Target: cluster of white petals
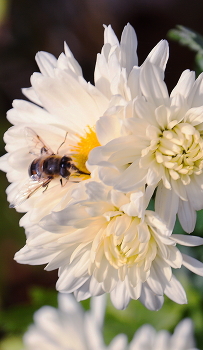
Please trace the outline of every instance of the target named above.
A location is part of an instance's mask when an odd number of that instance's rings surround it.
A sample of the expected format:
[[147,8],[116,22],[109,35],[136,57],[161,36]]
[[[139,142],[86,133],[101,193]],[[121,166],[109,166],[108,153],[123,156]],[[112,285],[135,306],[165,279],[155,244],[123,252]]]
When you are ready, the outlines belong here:
[[100,297],[92,298],[90,311],[85,312],[71,295],[67,295],[59,294],[59,305],[58,309],[48,306],[43,307],[34,314],[34,324],[30,326],[23,338],[24,347],[23,350],[114,350],[164,350],[196,350],[193,331],[193,325],[191,319],[185,319],[177,325],[172,336],[168,331],[162,330],[157,332],[153,327],[147,324],[144,325],[136,331],[132,340],[129,345],[126,334],[119,334],[106,346],[103,338],[102,329],[104,310],[104,298]]
[[[140,95],[123,107],[119,102],[117,106],[118,113],[114,115],[114,119],[120,120],[122,115],[126,135],[119,134],[116,139],[109,135],[115,131],[108,127],[109,142],[105,142],[99,137],[101,146],[91,151],[88,162],[100,166],[99,174],[102,181],[120,191],[126,192],[135,190],[139,187],[144,185],[150,187],[152,191],[156,189],[155,210],[167,224],[169,228],[173,228],[177,212],[181,224],[185,231],[189,233],[193,231],[196,223],[196,211],[203,208],[203,86],[203,74],[201,74],[195,82],[195,73],[188,70],[183,72],[176,86],[169,96],[164,80],[163,71],[152,62],[148,61],[140,67],[139,81]],[[96,124],[97,135],[101,133],[104,128],[102,118]],[[168,53],[168,46],[163,49]]]
[[[71,155],[78,169],[88,173],[85,165],[90,149],[99,145],[94,129],[96,122],[106,109],[109,102],[106,96],[91,84],[86,82],[82,75],[82,72],[80,67],[65,43],[65,52],[60,55],[58,59],[46,52],[40,52],[35,56],[41,73],[34,73],[31,78],[32,88],[23,89],[23,92],[32,102],[21,100],[14,100],[12,109],[8,111],[7,118],[14,126],[9,129],[5,134],[4,139],[6,143],[6,148],[7,154],[0,158],[0,168],[7,173],[7,177],[11,185],[7,188],[8,200],[11,204],[11,206],[22,212],[28,212],[27,216],[28,222],[36,223],[45,215],[51,211],[54,207],[63,197],[68,189],[74,182],[68,181],[65,186],[61,186],[59,177],[53,178],[45,192],[43,186],[35,191],[41,179],[29,178],[28,169],[33,161],[41,156],[43,143],[55,154],[61,157],[65,155]],[[79,180],[85,179],[85,176],[80,176]],[[38,142],[37,138],[41,139],[42,143]],[[26,201],[20,199],[24,197]]]
[[[19,223],[26,228],[27,244],[14,256],[18,262],[26,264],[47,264],[46,270],[60,269],[57,290],[67,293],[74,292],[78,301],[109,292],[114,306],[123,310],[131,299],[139,299],[149,310],[158,310],[163,304],[164,294],[179,304],[187,303],[184,289],[172,273],[172,269],[178,269],[183,266],[203,277],[203,264],[190,256],[181,253],[177,245],[194,246],[203,245],[203,239],[198,237],[172,234],[177,214],[185,231],[192,232],[196,221],[196,210],[203,209],[203,87],[201,74],[195,82],[194,72],[185,71],[169,97],[164,80],[164,72],[168,58],[168,43],[161,40],[150,53],[142,65],[138,67],[137,50],[137,39],[134,29],[128,24],[123,31],[120,43],[110,25],[104,29],[104,45],[97,57],[95,72],[95,86],[83,79],[81,68],[67,46],[58,59],[45,52],[38,53],[36,57],[41,73],[34,73],[31,78],[31,87],[22,91],[32,102],[20,100],[14,101],[13,108],[8,113],[8,120],[14,125],[5,134],[6,149],[8,153],[0,158],[0,168],[5,171],[10,182],[7,192],[11,207],[26,213]],[[155,191],[155,211],[146,210]]]
[[103,297],[98,297],[91,300],[91,310],[85,313],[83,309],[75,300],[73,296],[67,295],[59,294],[58,299],[59,307],[56,309],[50,306],[45,306],[38,310],[34,315],[34,324],[29,327],[23,338],[24,350],[96,350],[94,349],[103,350],[112,350],[116,348],[108,347],[105,346],[101,330],[102,328],[104,312],[104,307],[105,301]]
[[175,350],[199,350],[195,346],[193,326],[191,319],[187,318],[180,322],[176,327],[172,336],[167,330],[162,330],[157,332],[151,325],[144,325],[136,332],[132,341],[127,349],[132,350]]
[[59,267],[59,279],[57,283],[57,290],[68,293],[74,292],[77,300],[81,300],[105,293],[110,293],[112,302],[117,308],[122,309],[126,307],[131,299],[139,299],[148,309],[157,310],[162,306],[164,294],[176,302],[182,304],[188,302],[183,288],[172,273],[172,268],[178,269],[183,265],[203,277],[203,264],[195,259],[181,253],[175,244],[194,246],[203,245],[203,239],[199,237],[173,234],[159,218],[155,212],[146,210],[143,218],[139,218],[141,193],[134,192],[125,194],[117,191],[99,182],[91,180],[81,182],[66,198],[63,209],[53,212],[40,221],[39,226],[30,226],[27,230],[27,245],[15,254],[15,259],[21,263],[37,264],[48,263],[45,269],[50,271]]
[[[104,33],[104,45],[100,54],[98,54],[95,70],[95,86],[87,82],[83,77],[81,68],[65,43],[65,52],[60,55],[58,59],[46,52],[40,52],[35,56],[41,73],[34,73],[31,78],[32,87],[23,89],[23,93],[33,102],[21,100],[14,100],[12,109],[8,111],[7,118],[14,125],[6,132],[4,137],[7,153],[0,160],[0,169],[7,173],[7,177],[11,185],[7,188],[8,200],[18,211],[27,212],[26,218],[28,223],[37,223],[42,217],[50,212],[63,198],[68,188],[73,185],[74,177],[67,182],[66,186],[61,186],[58,176],[51,180],[47,189],[42,186],[42,178],[29,177],[28,170],[33,161],[41,156],[43,146],[36,146],[38,136],[51,151],[61,157],[65,155],[71,156],[78,169],[88,174],[92,172],[92,166],[87,169],[86,164],[90,151],[100,145],[99,137],[104,136],[109,142],[106,126],[114,129],[114,134],[110,138],[120,136],[121,127],[115,118],[109,118],[108,114],[114,113],[116,101],[130,101],[140,93],[139,84],[139,68],[137,64],[137,56],[136,52],[137,40],[134,29],[128,24],[124,29],[120,44],[110,25],[106,27]],[[145,61],[163,66],[166,59],[161,56],[167,43],[163,41],[153,49]],[[103,115],[104,129],[100,131],[100,135],[96,135],[95,124]],[[31,139],[27,132],[29,128],[36,137]],[[76,180],[81,181],[88,177],[80,175]]]

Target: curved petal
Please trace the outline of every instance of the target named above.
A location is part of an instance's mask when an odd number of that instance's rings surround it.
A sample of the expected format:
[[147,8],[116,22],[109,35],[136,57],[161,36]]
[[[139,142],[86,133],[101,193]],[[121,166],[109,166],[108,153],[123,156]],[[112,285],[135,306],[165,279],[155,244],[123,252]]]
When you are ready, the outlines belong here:
[[185,254],[182,254],[183,258],[183,262],[182,264],[191,271],[197,274],[198,275],[203,276],[203,263],[194,258],[189,256]]
[[133,67],[138,65],[137,50],[137,37],[135,32],[132,26],[128,23],[124,28],[123,32],[122,33],[120,46],[121,48],[121,66],[125,68],[127,68],[126,69],[128,76]]
[[169,103],[169,98],[167,88],[164,82],[161,74],[158,68],[154,65],[150,64],[151,63],[147,60],[143,66],[142,66],[140,74],[140,83],[142,92],[145,97],[149,103],[151,103],[155,108],[160,106],[161,105],[169,106],[170,102]]
[[[165,70],[169,55],[169,46],[167,41],[165,40],[161,40],[152,50],[148,56],[146,60],[158,67],[162,73],[162,78],[164,78],[164,70]],[[142,63],[145,64],[145,63],[146,62]]]
[[110,294],[111,300],[113,304],[117,309],[121,310],[125,309],[128,305],[130,300],[130,297],[128,291],[126,287],[125,282],[118,282],[116,287],[114,289]]
[[189,233],[193,232],[195,227],[196,221],[196,212],[189,201],[184,201],[180,200],[178,211],[178,217],[182,227],[187,233]]
[[198,246],[203,245],[203,238],[195,236],[188,236],[180,234],[172,234],[171,239],[175,241],[177,243],[186,246]]
[[150,310],[155,311],[157,311],[162,307],[164,300],[163,296],[159,296],[153,293],[149,287],[148,288],[147,284],[143,284],[142,289],[141,295],[139,299],[144,306]]
[[179,304],[187,304],[187,299],[186,294],[184,289],[180,283],[173,274],[171,279],[167,284],[164,293],[172,300]]

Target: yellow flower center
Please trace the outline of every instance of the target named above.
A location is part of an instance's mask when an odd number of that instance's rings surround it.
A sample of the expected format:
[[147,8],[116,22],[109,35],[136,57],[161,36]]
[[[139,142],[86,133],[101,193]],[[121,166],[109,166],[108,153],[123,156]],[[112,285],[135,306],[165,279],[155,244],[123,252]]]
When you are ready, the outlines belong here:
[[[133,269],[133,280],[135,284],[140,280],[145,281],[150,271],[151,265],[157,254],[157,244],[153,236],[153,234],[150,228],[147,224],[141,223],[141,219],[137,217],[129,217],[126,213],[112,218],[101,232],[100,238],[97,237],[93,245],[92,256],[91,254],[92,262],[90,265],[89,272],[91,274],[93,273],[96,279],[98,278],[100,269],[103,269],[107,261],[112,267],[116,269],[120,280],[124,280],[128,269]],[[125,226],[123,223],[124,220]]]
[[[138,268],[139,267],[148,265],[151,265],[151,263],[154,259],[156,255],[157,250],[155,241],[152,235],[148,226],[146,224],[146,229],[148,232],[148,237],[145,242],[141,242],[139,238],[139,234],[137,228],[141,220],[137,217],[132,217],[131,222],[127,230],[122,234],[118,236],[115,233],[113,227],[115,224],[115,218],[112,219],[111,225],[113,230],[113,234],[104,238],[104,242],[107,241],[104,245],[109,248],[104,251],[107,259],[112,266],[117,269],[125,265],[128,267],[131,267],[136,264]],[[130,240],[126,239],[129,231],[132,235],[132,231],[134,232],[133,239]],[[147,265],[146,260],[149,260]],[[151,254],[152,249],[154,253]],[[108,232],[110,229],[108,226]],[[122,217],[119,219],[122,220]]]
[[85,136],[80,136],[79,139],[80,139],[76,146],[75,144],[71,150],[73,153],[71,156],[77,168],[81,171],[88,174],[82,174],[81,176],[85,178],[89,178],[89,171],[86,167],[86,161],[88,160],[88,156],[91,150],[95,148],[96,147],[100,146],[95,130],[89,126],[88,126],[86,131]]
[[[203,144],[201,136],[198,130],[196,130],[193,126],[186,123],[180,123],[171,130],[167,130],[163,131],[162,136],[159,140],[159,144],[157,149],[155,152],[156,161],[160,164],[162,163],[168,171],[171,177],[175,180],[182,178],[182,179],[191,175],[194,173],[198,175],[202,172],[203,164]],[[187,133],[184,132],[187,127]],[[190,180],[188,178],[187,182]]]

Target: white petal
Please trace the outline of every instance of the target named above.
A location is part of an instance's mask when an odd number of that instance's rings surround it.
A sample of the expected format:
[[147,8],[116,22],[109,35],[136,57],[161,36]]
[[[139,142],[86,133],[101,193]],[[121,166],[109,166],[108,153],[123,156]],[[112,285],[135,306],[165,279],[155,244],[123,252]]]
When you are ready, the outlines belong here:
[[135,300],[139,299],[141,294],[142,288],[142,282],[139,283],[134,287],[129,284],[131,283],[127,283],[127,287],[129,292],[130,298]]
[[187,304],[187,299],[186,294],[184,289],[180,283],[173,274],[169,283],[168,281],[166,288],[164,292],[169,298],[179,304]]
[[203,121],[203,106],[200,107],[192,108],[190,108],[186,113],[184,118],[185,122],[191,124],[193,126],[197,126],[197,125],[202,123]]
[[[171,176],[171,184],[172,188],[175,192],[183,201],[187,201],[188,200],[187,195],[186,188],[184,187],[186,187],[182,182],[180,179],[176,179],[174,180]],[[173,172],[173,170],[169,170],[169,172]],[[177,173],[176,174],[177,176]]]
[[22,88],[22,92],[30,101],[35,103],[39,105],[40,106],[42,106],[41,102],[38,97],[33,88],[31,87],[27,88]]
[[162,182],[157,188],[156,196],[155,201],[155,210],[158,215],[164,222],[167,226],[168,226],[169,230],[173,230],[176,219],[176,215],[178,210],[179,200],[178,196],[174,193],[174,191],[166,189]]
[[91,306],[91,313],[97,325],[101,328],[103,324],[104,320],[105,311],[106,307],[106,299],[107,297],[105,293],[104,295],[96,297],[91,298],[91,302],[90,300]]
[[125,231],[129,228],[130,224],[131,226],[132,218],[127,215],[124,214],[124,215],[116,217],[114,221],[114,225],[115,235],[118,236],[119,236],[125,233]]
[[87,337],[88,349],[92,350],[97,349],[102,349],[104,346],[104,340],[101,331],[101,329],[97,323],[91,310],[90,314],[86,312],[84,322],[84,326],[86,337]]
[[183,258],[183,262],[182,264],[191,271],[201,276],[203,276],[203,263],[194,258],[191,257],[185,254],[182,254]]
[[176,95],[176,94],[180,94],[184,96],[186,98],[189,96],[192,91],[193,86],[195,79],[195,72],[189,70],[185,70],[181,75],[179,80],[177,84],[173,90],[172,91],[170,96],[172,97]]
[[[58,224],[64,226],[74,226],[74,224],[78,224],[78,217],[82,219],[83,222],[86,218],[88,223],[89,221],[89,216],[83,207],[79,206],[71,205],[58,212],[52,212],[51,216],[53,220],[54,221]],[[48,229],[49,222],[49,218],[46,218],[48,219],[44,222],[45,221],[42,221],[41,226]],[[47,225],[46,226],[46,221],[47,221]]]
[[113,304],[117,309],[121,310],[125,309],[128,305],[130,300],[130,297],[126,287],[125,282],[118,282],[116,287],[115,288],[110,294],[111,300]]
[[127,336],[124,334],[120,334],[115,337],[114,338],[110,343],[108,347],[108,350],[123,350],[127,349],[127,343],[128,345]]
[[[154,343],[154,349],[167,349],[169,344],[170,344],[170,333],[165,330],[162,330],[158,332]],[[171,349],[173,349],[172,347]]]
[[189,102],[189,106],[194,107],[198,107],[202,106],[203,88],[203,74],[201,73],[196,80],[188,98]]
[[[65,64],[68,64],[69,67],[76,75],[81,76],[82,76],[82,70],[79,64],[74,57],[70,49],[66,43],[64,43],[64,48],[65,54],[68,59],[68,62]],[[59,58],[60,60],[60,57]]]
[[77,301],[79,302],[83,300],[85,300],[91,297],[92,296],[90,292],[89,287],[90,277],[83,285],[76,290],[74,291],[74,295]]
[[178,217],[182,227],[187,233],[189,233],[193,232],[195,227],[196,221],[196,212],[189,201],[184,201],[180,200],[178,212]]
[[104,292],[103,287],[102,289],[102,284],[97,282],[97,281],[94,277],[93,275],[90,280],[89,289],[92,296],[98,296],[103,294]]
[[42,51],[40,52],[38,52],[35,57],[37,63],[42,74],[46,76],[50,76],[53,77],[54,75],[54,69],[56,66],[57,60],[52,54]]
[[[202,179],[198,178],[199,176],[191,176],[190,179],[191,179],[190,183],[186,186],[185,187],[187,194],[188,199],[191,205],[195,210],[199,210],[203,209],[203,191],[201,187],[200,187],[202,183]],[[200,175],[202,178],[202,174]]]
[[203,238],[195,236],[188,236],[180,234],[172,234],[171,239],[175,241],[177,243],[186,246],[198,246],[203,245]]
[[154,269],[153,264],[152,265],[150,269],[150,275],[147,280],[147,283],[152,291],[157,295],[158,295],[162,296],[165,288],[166,282],[167,281],[165,277],[158,269]]
[[66,294],[58,293],[58,300],[59,308],[63,311],[65,312],[75,314],[73,313],[78,313],[82,312],[82,309],[80,304],[78,304],[72,294]]
[[[99,103],[98,99],[89,94],[87,90],[87,85],[86,89],[74,78],[63,71],[58,71],[58,78],[43,77],[37,73],[33,74],[31,78],[32,84],[44,106],[51,114],[57,115],[70,129],[74,130],[78,130],[79,133],[84,133],[84,130],[87,125],[94,126],[96,121],[101,114],[96,101],[96,98]],[[104,103],[104,111],[106,107]],[[74,117],[77,115],[77,118]]]
[[[145,324],[137,330],[129,346],[129,350],[149,350],[153,349],[154,342],[156,338],[156,334],[157,335],[155,330],[151,325]],[[164,349],[159,349],[162,350]]]
[[106,144],[113,139],[114,139],[120,136],[121,126],[119,119],[111,116],[103,116],[97,121],[96,126],[96,131],[98,139],[101,145],[105,145]]
[[169,98],[167,88],[162,78],[161,74],[159,70],[156,66],[151,64],[147,61],[146,62],[141,69],[140,78],[141,89],[145,97],[149,103],[152,103],[155,107],[159,107],[161,105],[169,106]]
[[191,319],[187,318],[183,320],[176,326],[176,327],[170,341],[171,349],[177,348],[178,346],[178,349],[188,349],[195,350],[194,333],[193,324]]
[[146,169],[142,169],[140,168],[138,172],[138,161],[136,160],[120,175],[117,181],[117,184],[113,187],[119,191],[125,192],[129,192],[137,190],[137,189],[145,184],[147,174]]
[[113,46],[115,46],[113,45],[119,46],[119,42],[116,35],[115,34],[111,26],[111,25],[106,26],[105,24],[104,26],[105,30],[104,31],[104,44],[109,43]]
[[140,68],[138,67],[133,67],[133,68],[130,73],[128,79],[128,85],[130,89],[131,93],[131,98],[133,99],[137,97],[137,96],[141,96],[140,83],[139,84]]
[[60,251],[60,247],[59,250],[55,255],[55,256],[49,263],[45,268],[45,270],[50,271],[60,267],[60,266],[64,265],[64,262],[68,264],[70,263],[70,258],[72,253],[73,253],[75,246],[70,246],[72,247],[67,247],[67,248]]
[[92,181],[90,182],[85,184],[85,190],[88,196],[88,199],[93,202],[106,201],[108,197],[109,188],[108,188],[103,184],[100,182]]
[[14,100],[13,103],[13,107],[15,107],[7,112],[7,117],[10,122],[15,125],[19,125],[21,123],[25,123],[27,127],[29,125],[27,124],[38,123],[45,124],[45,125],[53,123],[54,124],[58,124],[61,122],[59,121],[56,122],[56,118],[50,114],[44,109],[43,109],[36,105],[30,102],[22,100]]
[[143,284],[142,289],[141,295],[139,299],[144,306],[150,310],[155,311],[159,310],[162,307],[164,300],[163,296],[158,296],[151,291],[147,284]]
[[[86,267],[86,272],[85,274],[82,270],[81,277],[79,277],[77,269],[77,264],[79,260],[80,263],[80,257],[79,259],[75,259],[75,261],[71,264],[63,269],[63,270],[60,274],[59,278],[56,285],[56,289],[62,292],[70,293],[74,291],[83,285],[89,278],[89,276],[87,272],[87,268]],[[85,264],[85,260],[87,260],[86,254],[84,254],[82,258],[84,264]],[[76,273],[77,270],[77,275]]]
[[169,49],[168,42],[165,40],[161,40],[153,49],[148,56],[146,60],[146,61],[148,60],[153,64],[160,68],[160,70],[162,73],[162,79],[164,76],[164,70],[165,70],[168,59],[169,53]]
[[109,186],[113,186],[115,184],[115,180],[119,177],[119,171],[112,166],[113,167],[109,167],[109,162],[107,166],[108,167],[103,166],[98,170],[99,176],[99,177],[105,184]]
[[3,172],[7,172],[11,170],[12,169],[9,164],[8,161],[9,157],[9,153],[6,153],[6,154],[0,157],[0,170],[5,171]]
[[55,252],[50,252],[49,250],[39,249],[29,249],[29,247],[25,246],[22,249],[15,254],[14,259],[15,260],[20,263],[22,264],[37,265],[45,264],[49,262],[56,254]]
[[128,23],[124,28],[123,32],[122,33],[120,46],[121,48],[121,66],[125,68],[127,68],[126,69],[128,76],[133,67],[138,65],[137,50],[137,37],[135,32],[132,26]]

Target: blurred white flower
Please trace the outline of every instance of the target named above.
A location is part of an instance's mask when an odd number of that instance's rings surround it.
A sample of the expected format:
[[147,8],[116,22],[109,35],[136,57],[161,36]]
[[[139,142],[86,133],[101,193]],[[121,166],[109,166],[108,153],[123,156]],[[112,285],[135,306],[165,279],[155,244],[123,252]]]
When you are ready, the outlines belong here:
[[113,140],[109,134],[114,134],[114,130],[108,129],[109,141],[106,145],[102,142],[99,129],[103,129],[104,120],[100,119],[96,125],[97,134],[101,146],[91,152],[89,156],[89,164],[100,165],[99,175],[102,181],[120,191],[127,192],[136,190],[140,186],[147,185],[153,189],[157,188],[155,204],[157,212],[170,228],[173,228],[177,213],[183,229],[189,233],[193,231],[196,223],[196,211],[203,208],[203,89],[203,73],[195,80],[195,73],[188,70],[183,72],[175,88],[169,96],[164,80],[163,71],[148,60],[140,69],[139,82],[140,93],[134,100],[123,107],[118,103],[114,119],[120,120],[122,116],[125,127],[125,135],[120,134]]
[[185,292],[182,286],[172,273],[172,268],[179,269],[182,265],[197,274],[203,276],[203,264],[197,260],[180,252],[176,245],[194,246],[203,245],[203,239],[199,237],[173,234],[154,212],[147,210],[141,220],[139,216],[142,198],[142,194],[138,192],[125,194],[117,191],[99,182],[91,180],[78,184],[77,189],[72,191],[72,198],[67,199],[69,203],[61,210],[53,212],[40,222],[40,226],[33,226],[27,227],[27,241],[25,247],[15,254],[15,260],[24,264],[41,264],[48,263],[45,269],[50,271],[59,267],[59,277],[56,288],[61,292],[69,293],[74,292],[78,301],[97,295],[110,292],[112,302],[117,309],[125,309],[131,299],[139,299],[149,310],[158,310],[162,305],[164,300],[163,295],[167,295],[171,299],[180,304],[187,303]]
[[24,350],[93,350],[97,349],[100,350],[111,349],[111,347],[106,347],[103,341],[103,337],[101,332],[105,308],[105,301],[104,297],[97,297],[91,300],[91,311],[85,312],[79,303],[77,303],[72,295],[59,294],[58,299],[59,305],[58,309],[49,306],[45,306],[38,310],[34,315],[34,325],[31,325],[25,334],[23,340],[25,346]]
[[[7,173],[8,180],[12,183],[7,190],[8,200],[18,211],[27,212],[20,225],[27,225],[36,223],[53,209],[65,195],[69,188],[73,186],[78,187],[75,183],[63,179],[63,187],[59,181],[61,176],[60,169],[70,166],[70,164],[58,163],[56,176],[56,167],[52,168],[47,165],[43,167],[46,156],[54,154],[60,159],[65,155],[71,157],[74,164],[71,169],[79,169],[70,176],[71,181],[79,181],[87,179],[92,171],[93,167],[86,167],[86,162],[90,151],[100,145],[95,128],[96,121],[102,116],[104,128],[100,128],[99,137],[105,142],[109,141],[108,129],[113,126],[115,131],[111,135],[111,139],[121,134],[121,128],[125,134],[125,128],[122,122],[122,116],[120,121],[113,117],[117,101],[124,104],[140,95],[139,79],[140,69],[137,65],[137,39],[134,29],[128,24],[123,31],[120,44],[110,25],[104,29],[104,45],[100,54],[98,54],[95,70],[95,86],[86,82],[82,75],[81,69],[67,45],[65,45],[65,52],[60,55],[58,59],[46,52],[37,53],[36,60],[42,73],[34,73],[31,78],[32,88],[23,89],[24,94],[33,102],[18,100],[13,101],[13,108],[8,113],[8,120],[14,125],[5,134],[6,149],[8,153],[0,159],[0,168]],[[162,41],[155,47],[147,57],[146,62],[150,61],[162,70],[164,69],[168,54],[166,41]],[[34,159],[38,159],[31,168],[31,177],[28,176],[28,170]],[[51,174],[47,175],[46,169],[50,169]],[[26,202],[22,201],[27,198]]]
[[72,295],[59,294],[58,298],[59,302],[58,310],[49,306],[45,306],[38,310],[34,315],[34,323],[23,336],[24,350],[115,350],[196,350],[195,345],[193,331],[193,325],[191,319],[185,319],[178,324],[174,331],[173,335],[164,330],[158,332],[151,326],[147,324],[138,329],[135,333],[132,340],[128,345],[127,336],[124,334],[120,334],[115,337],[108,346],[105,345],[102,333],[103,319],[105,311],[105,299],[102,297],[96,297],[91,299],[91,306],[90,311],[84,312],[80,304],[77,303]]
[[192,319],[186,318],[179,323],[176,327],[172,336],[168,331],[162,330],[157,332],[152,326],[147,324],[143,326],[135,333],[134,337],[129,346],[128,350],[199,350],[195,348],[194,334],[193,327]]

